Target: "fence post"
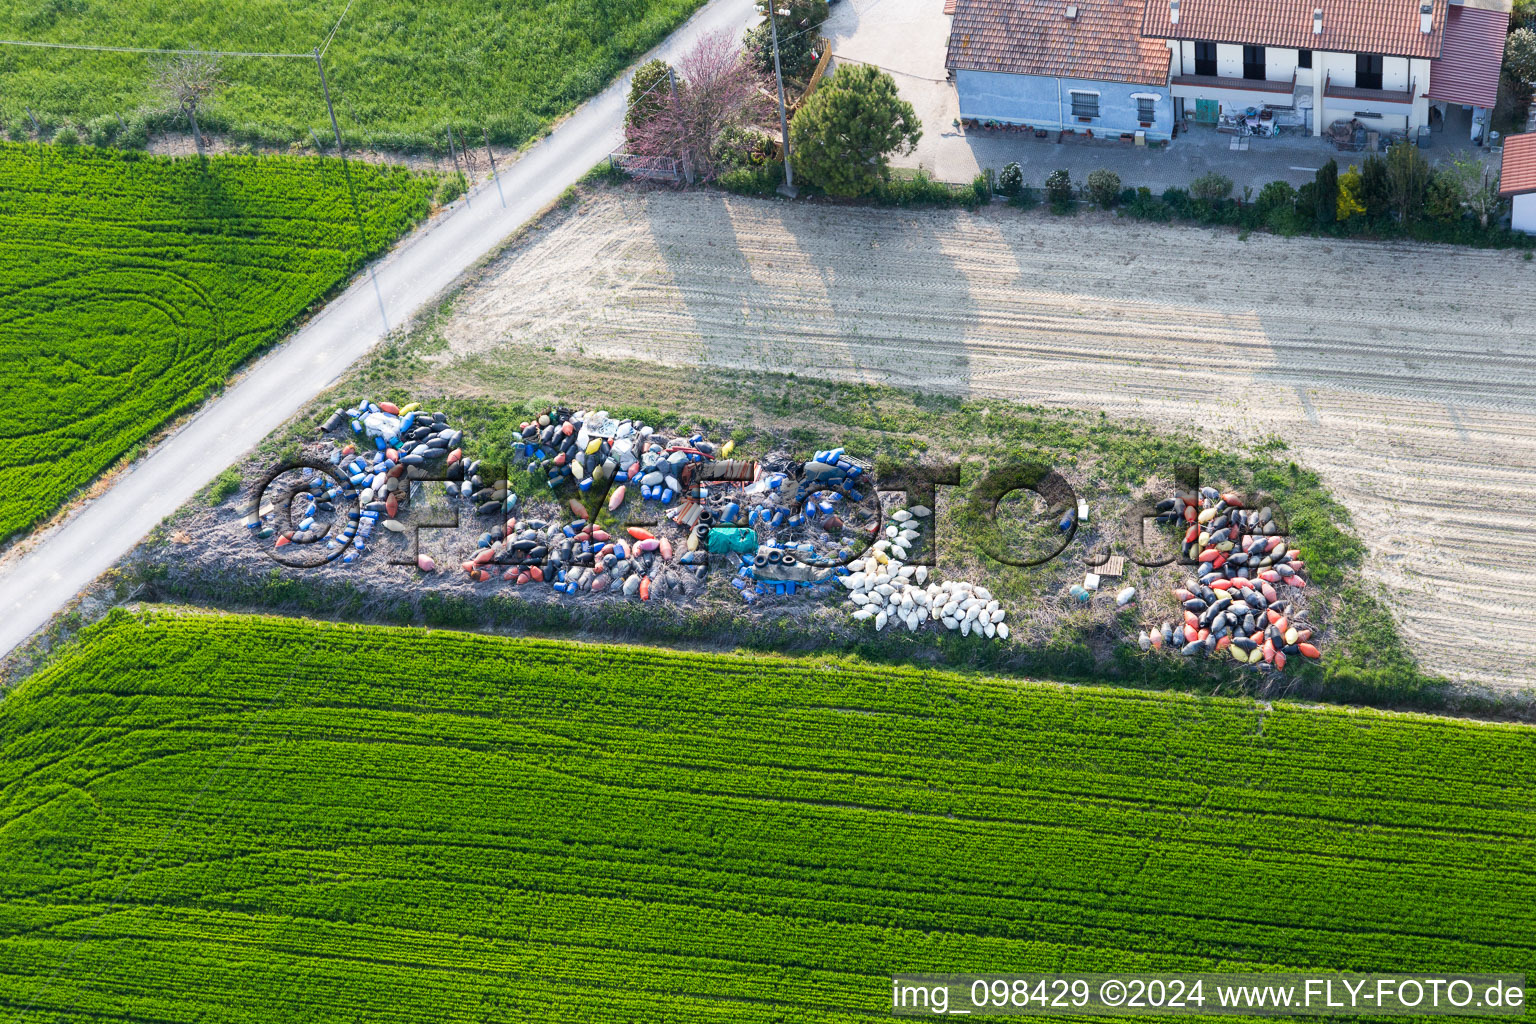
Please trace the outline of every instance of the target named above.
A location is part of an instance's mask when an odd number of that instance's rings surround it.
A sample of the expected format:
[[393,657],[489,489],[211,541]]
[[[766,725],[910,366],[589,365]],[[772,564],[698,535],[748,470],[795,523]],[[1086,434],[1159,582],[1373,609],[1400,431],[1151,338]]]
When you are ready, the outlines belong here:
[[488,139],[488,133],[482,125],[482,134],[490,165],[493,174],[493,178],[499,179],[494,159],[494,154]]

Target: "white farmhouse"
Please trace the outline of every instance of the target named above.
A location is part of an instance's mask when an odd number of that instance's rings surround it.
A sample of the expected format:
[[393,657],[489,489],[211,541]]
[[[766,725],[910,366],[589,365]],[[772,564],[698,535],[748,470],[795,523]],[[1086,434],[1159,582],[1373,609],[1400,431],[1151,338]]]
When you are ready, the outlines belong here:
[[[1476,106],[1484,97],[1483,82],[1497,81],[1509,0],[1475,0],[1465,4],[1446,0],[1146,0],[1142,34],[1165,40],[1172,54],[1169,80],[1177,117],[1191,116],[1198,121],[1216,122],[1221,112],[1266,107],[1296,110],[1319,136],[1334,122],[1356,119],[1381,131],[1415,131],[1428,124],[1434,103]],[[1449,83],[1437,101],[1436,77]]]

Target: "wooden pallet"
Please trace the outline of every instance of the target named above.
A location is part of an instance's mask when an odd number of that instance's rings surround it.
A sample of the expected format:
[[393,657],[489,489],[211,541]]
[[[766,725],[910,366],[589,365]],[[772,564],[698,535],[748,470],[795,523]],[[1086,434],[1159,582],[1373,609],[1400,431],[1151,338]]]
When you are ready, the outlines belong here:
[[1100,577],[1118,577],[1123,576],[1125,560],[1124,556],[1111,556],[1104,564],[1093,568],[1094,573]]

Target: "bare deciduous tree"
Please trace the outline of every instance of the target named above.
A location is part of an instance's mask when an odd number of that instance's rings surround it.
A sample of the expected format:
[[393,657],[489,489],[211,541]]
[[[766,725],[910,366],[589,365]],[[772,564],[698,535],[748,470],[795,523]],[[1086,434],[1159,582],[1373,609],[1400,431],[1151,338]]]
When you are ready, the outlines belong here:
[[759,83],[743,52],[726,32],[708,33],[679,61],[675,96],[664,86],[656,92],[665,92],[657,110],[644,122],[631,128],[630,148],[640,155],[679,158],[692,173],[709,181],[718,170],[714,153],[716,141],[728,127],[747,125],[766,112],[769,102],[759,89]]
[[198,153],[203,153],[203,142],[196,119],[197,109],[224,84],[221,65],[215,56],[204,54],[192,54],[174,57],[160,66],[157,72],[156,85],[171,98],[188,118]]

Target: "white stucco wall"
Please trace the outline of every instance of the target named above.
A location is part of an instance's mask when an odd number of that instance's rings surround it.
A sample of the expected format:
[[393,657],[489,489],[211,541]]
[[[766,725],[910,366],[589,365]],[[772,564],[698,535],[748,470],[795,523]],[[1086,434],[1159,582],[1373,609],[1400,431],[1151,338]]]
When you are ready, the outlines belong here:
[[1298,51],[1294,49],[1275,47],[1267,47],[1265,56],[1266,64],[1266,79],[1273,81],[1291,81],[1296,70],[1298,59]]
[[1512,229],[1536,235],[1536,193],[1525,193],[1512,197]]
[[1321,69],[1324,80],[1330,80],[1333,85],[1347,87],[1355,87],[1356,56],[1352,53],[1340,53],[1324,51],[1314,51],[1314,69]]
[[1242,45],[1224,44],[1217,44],[1217,72],[1219,76],[1242,78],[1242,59],[1243,49]]

